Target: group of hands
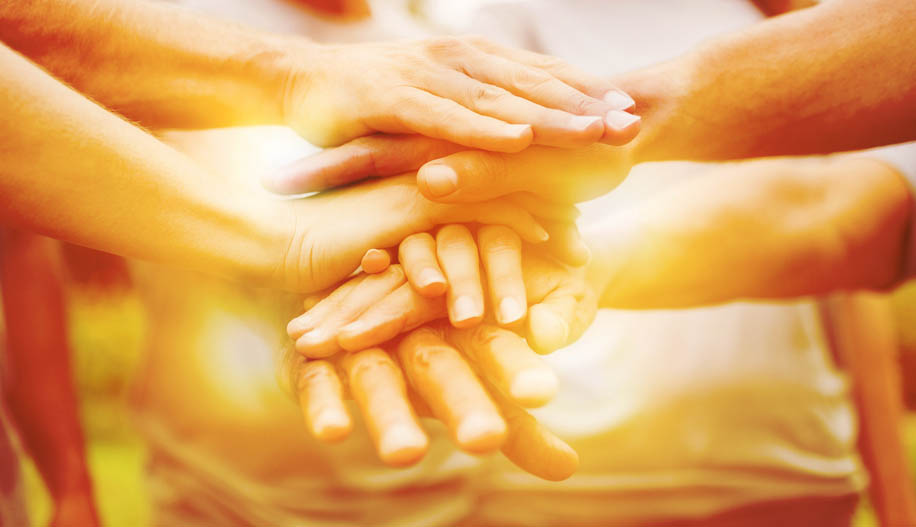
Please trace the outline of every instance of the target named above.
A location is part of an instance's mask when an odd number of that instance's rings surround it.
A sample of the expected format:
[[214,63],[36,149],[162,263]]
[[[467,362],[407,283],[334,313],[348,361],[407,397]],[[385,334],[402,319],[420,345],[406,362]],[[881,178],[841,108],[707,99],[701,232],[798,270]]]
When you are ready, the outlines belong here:
[[[345,439],[355,424],[345,401],[353,398],[380,459],[391,466],[407,466],[423,459],[430,441],[418,418],[424,416],[441,420],[458,449],[477,455],[500,451],[520,468],[547,480],[563,480],[579,466],[577,453],[525,411],[548,403],[558,391],[558,378],[540,356],[571,344],[593,320],[602,286],[600,273],[589,273],[590,250],[577,229],[574,203],[594,198],[613,188],[628,172],[628,150],[620,148],[639,132],[634,100],[614,87],[547,56],[506,49],[473,37],[422,44],[437,63],[400,73],[415,79],[419,70],[446,70],[435,87],[404,88],[395,103],[400,126],[352,115],[367,126],[322,125],[337,132],[312,138],[325,146],[371,132],[411,132],[360,137],[301,160],[263,179],[266,187],[278,193],[296,194],[349,185],[300,200],[338,227],[326,239],[317,228],[293,236],[300,250],[280,272],[294,276],[291,286],[300,290],[325,289],[305,299],[305,312],[288,323],[287,332],[296,343],[284,362],[283,376],[300,403],[308,431],[319,441],[331,443]],[[383,86],[400,83],[397,68],[376,68]],[[448,71],[451,59],[463,54],[461,71]]]

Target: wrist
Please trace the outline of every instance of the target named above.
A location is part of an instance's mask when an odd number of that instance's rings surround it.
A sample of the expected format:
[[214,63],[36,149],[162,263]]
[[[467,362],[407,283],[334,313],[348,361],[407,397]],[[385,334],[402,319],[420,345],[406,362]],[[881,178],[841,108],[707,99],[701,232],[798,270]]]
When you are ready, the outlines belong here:
[[694,89],[696,74],[695,57],[691,55],[684,58],[622,75],[614,79],[614,83],[636,100],[635,112],[642,117],[641,132],[625,146],[632,165],[646,162],[685,159],[691,150],[690,139],[690,115],[690,92]]

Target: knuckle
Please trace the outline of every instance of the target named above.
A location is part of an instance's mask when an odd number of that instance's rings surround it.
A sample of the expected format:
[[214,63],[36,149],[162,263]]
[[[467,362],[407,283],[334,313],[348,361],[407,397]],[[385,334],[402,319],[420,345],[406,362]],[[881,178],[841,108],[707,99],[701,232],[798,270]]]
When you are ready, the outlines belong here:
[[457,224],[443,226],[439,231],[437,237],[437,243],[441,245],[442,244],[466,243],[470,237],[470,232],[466,226]]
[[553,77],[545,72],[529,68],[520,67],[514,69],[511,75],[510,80],[514,86],[530,91],[541,89],[550,85],[553,81]]
[[351,378],[358,378],[367,373],[373,373],[381,371],[397,371],[395,364],[389,355],[380,349],[370,349],[353,354],[351,358],[350,373]]
[[509,251],[520,252],[521,248],[521,241],[519,236],[510,228],[502,225],[490,225],[482,227],[478,233],[478,237],[479,243],[483,249],[489,252]]
[[595,101],[581,95],[574,95],[574,99],[571,106],[573,113],[580,115],[584,115],[601,114],[600,109],[596,107]]
[[412,349],[410,355],[411,362],[417,367],[426,369],[434,366],[434,365],[451,359],[455,353],[453,349],[445,344],[437,344],[418,346]]
[[434,57],[453,56],[459,54],[467,48],[468,44],[459,38],[450,36],[431,38],[425,42],[425,46],[427,53]]
[[496,346],[503,337],[504,330],[494,326],[484,325],[480,325],[470,329],[467,335],[467,344],[473,349],[488,349]]
[[470,87],[468,96],[470,100],[474,101],[479,104],[489,105],[498,103],[506,99],[509,93],[498,87],[489,84],[481,83],[476,83]]
[[324,361],[312,361],[305,364],[300,370],[297,385],[298,391],[303,392],[325,380],[331,374],[330,369],[330,365]]

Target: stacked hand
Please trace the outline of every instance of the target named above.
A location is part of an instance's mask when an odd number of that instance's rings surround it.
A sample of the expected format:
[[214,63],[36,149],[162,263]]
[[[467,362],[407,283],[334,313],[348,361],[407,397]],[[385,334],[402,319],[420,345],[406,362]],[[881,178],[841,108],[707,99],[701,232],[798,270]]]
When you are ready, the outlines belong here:
[[[353,425],[343,401],[350,396],[356,401],[381,459],[396,466],[418,461],[425,453],[428,440],[416,417],[427,414],[443,422],[458,447],[471,453],[484,453],[498,449],[522,468],[547,480],[567,478],[577,466],[576,452],[536,422],[523,408],[544,405],[557,391],[557,378],[534,351],[549,352],[567,344],[587,327],[595,312],[595,297],[584,281],[584,270],[556,262],[540,248],[526,247],[512,230],[499,226],[480,226],[475,240],[465,225],[447,225],[434,234],[411,235],[399,245],[399,263],[374,274],[363,273],[340,286],[289,324],[288,331],[296,341],[297,357],[290,362],[291,384],[297,391],[309,430],[319,440],[332,441],[346,437]],[[487,311],[480,270],[481,261],[490,305],[498,307]]]
[[477,37],[448,37],[423,41],[346,45],[318,45],[298,39],[281,40],[278,45],[289,64],[283,90],[285,103],[282,111],[287,123],[312,142],[324,146],[335,145],[372,133],[414,133],[470,147],[503,152],[517,152],[534,143],[559,147],[579,147],[599,141],[615,144],[627,143],[639,130],[639,117],[626,112],[634,104],[632,99],[609,83],[579,71],[556,59],[525,51],[506,48]]

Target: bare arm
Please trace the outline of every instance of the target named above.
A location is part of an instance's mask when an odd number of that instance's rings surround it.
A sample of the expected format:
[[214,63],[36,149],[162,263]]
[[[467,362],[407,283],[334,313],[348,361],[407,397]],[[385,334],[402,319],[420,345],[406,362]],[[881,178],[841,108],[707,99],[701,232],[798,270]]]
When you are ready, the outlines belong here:
[[714,39],[674,61],[619,77],[618,83],[637,99],[638,112],[643,116],[643,131],[633,146],[635,162],[671,159],[716,160],[777,155],[815,154],[866,148],[916,139],[916,53],[912,50],[916,35],[916,4],[907,0],[837,0],[761,22],[745,30]]
[[5,116],[0,122],[0,171],[1,221],[75,243],[130,256],[170,262],[226,274],[256,276],[277,261],[276,247],[287,236],[270,219],[269,213],[225,187],[213,191],[213,178],[191,161],[138,128],[108,112],[57,81],[8,48],[0,45],[0,112]]
[[136,0],[38,0],[0,3],[0,40],[100,103],[149,127],[199,128],[254,124],[288,124],[316,145],[335,144],[373,132],[418,133],[488,150],[519,151],[533,142],[555,146],[579,146],[600,140],[615,144],[626,142],[638,131],[638,118],[624,112],[633,100],[619,93],[616,105],[602,99],[615,88],[608,82],[568,68],[554,75],[505,57],[503,51],[477,39],[448,38],[424,41],[352,45],[320,45],[298,36],[273,35],[207,18],[175,6]]
[[619,308],[680,308],[745,298],[775,299],[828,293],[835,290],[878,289],[892,286],[900,279],[908,220],[913,212],[913,201],[903,177],[882,162],[857,157],[837,156],[824,158],[760,160],[726,164],[698,179],[685,181],[600,223],[589,236],[595,254],[595,272],[607,281],[601,304]]
[[0,232],[0,281],[2,285],[4,315],[7,329],[6,356],[8,368],[8,383],[5,387],[7,401],[24,444],[31,455],[55,503],[54,525],[84,525],[88,527],[99,523],[93,500],[91,479],[87,465],[77,400],[71,374],[65,304],[58,247],[55,241],[34,234],[18,231]]

